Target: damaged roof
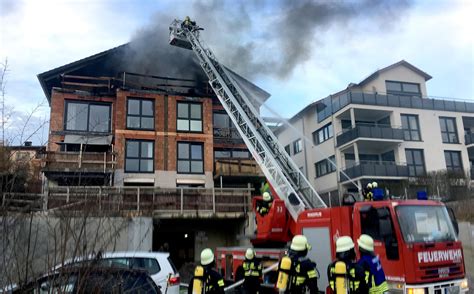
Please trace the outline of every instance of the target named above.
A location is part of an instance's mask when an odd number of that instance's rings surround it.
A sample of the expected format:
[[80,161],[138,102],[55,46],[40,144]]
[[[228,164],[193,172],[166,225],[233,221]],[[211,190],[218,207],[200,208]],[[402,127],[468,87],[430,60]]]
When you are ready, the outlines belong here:
[[[124,57],[126,53],[130,48],[130,42],[96,54],[44,72],[37,75],[38,79],[49,104],[51,101],[52,87],[61,87],[62,75],[88,76],[93,77],[118,77],[118,74],[127,71],[122,63],[116,61]],[[241,76],[224,66],[233,79],[241,86],[245,92],[255,96],[257,104],[261,104],[269,98],[270,94]]]

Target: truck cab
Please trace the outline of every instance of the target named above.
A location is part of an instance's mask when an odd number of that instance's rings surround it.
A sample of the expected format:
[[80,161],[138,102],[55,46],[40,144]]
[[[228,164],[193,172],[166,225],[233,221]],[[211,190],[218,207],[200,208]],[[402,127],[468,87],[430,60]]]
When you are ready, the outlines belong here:
[[437,201],[421,200],[409,200],[399,201],[388,200],[384,201],[359,202],[354,205],[353,216],[353,239],[356,240],[362,234],[369,234],[374,240],[375,251],[379,256],[392,292],[407,293],[458,293],[467,291],[467,282],[464,278],[465,272],[462,245],[458,239],[456,230],[445,205]]

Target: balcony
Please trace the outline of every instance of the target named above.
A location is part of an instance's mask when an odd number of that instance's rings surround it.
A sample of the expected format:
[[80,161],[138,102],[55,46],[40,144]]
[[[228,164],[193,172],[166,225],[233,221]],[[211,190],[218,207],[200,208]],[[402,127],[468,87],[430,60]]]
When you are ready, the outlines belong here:
[[74,172],[78,171],[96,173],[108,173],[113,172],[116,163],[115,158],[115,154],[111,152],[53,152],[49,151],[42,154],[41,157],[43,162],[42,165],[43,166],[42,170],[46,172]]
[[244,144],[244,142],[236,128],[213,128],[213,130],[214,142],[218,144],[229,144],[231,145]]
[[474,144],[474,133],[468,132],[465,135],[465,145],[470,145]]
[[421,109],[465,112],[474,113],[474,103],[465,101],[461,101],[427,98],[422,98],[414,96],[393,95],[391,94],[385,95],[373,93],[364,93],[352,91],[348,91],[336,96],[330,96],[317,102],[318,116],[318,122],[320,122],[337,112],[349,104],[355,104],[383,106]]
[[349,142],[359,138],[366,138],[375,139],[392,140],[398,142],[402,142],[404,139],[404,134],[402,129],[398,128],[393,128],[390,126],[381,126],[361,125],[357,125],[356,127],[348,130],[344,132],[337,136],[337,148]]
[[243,218],[251,208],[251,194],[254,189],[248,188],[169,188],[147,187],[85,187],[72,186],[68,187],[51,187],[46,194],[5,193],[1,194],[1,208],[11,211],[38,211],[45,210],[78,213],[83,212],[89,216],[101,215],[126,216],[141,215],[164,218]]
[[[362,177],[372,177],[376,178],[387,177],[405,178],[409,176],[409,170],[407,165],[393,162],[384,162],[366,161],[362,161],[358,164],[343,170],[343,172],[352,179]],[[342,182],[348,181],[347,177],[341,172],[340,177]]]
[[215,164],[214,173],[214,177],[217,178],[221,176],[229,176],[240,177],[244,176],[251,177],[263,177],[264,175],[257,163],[251,159],[216,159]]

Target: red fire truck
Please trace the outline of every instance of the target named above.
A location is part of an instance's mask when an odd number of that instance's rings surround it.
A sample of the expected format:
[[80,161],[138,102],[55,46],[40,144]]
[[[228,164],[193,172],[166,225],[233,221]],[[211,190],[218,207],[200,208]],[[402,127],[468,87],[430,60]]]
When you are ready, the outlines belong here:
[[[260,116],[258,111],[254,106],[259,98],[255,90],[232,72],[220,64],[210,49],[204,45],[200,39],[200,28],[193,22],[182,22],[176,19],[170,26],[170,44],[187,49],[193,50],[209,80],[210,85],[270,184],[275,198],[269,214],[263,217],[257,215],[257,236],[252,242],[256,247],[281,245],[279,250],[257,249],[257,257],[264,257],[269,261],[279,259],[284,252],[285,245],[295,234],[304,234],[312,246],[309,257],[318,263],[321,278],[318,282],[322,290],[327,286],[326,267],[335,256],[335,241],[339,236],[348,235],[356,239],[363,233],[371,235],[375,241],[376,252],[380,257],[392,292],[409,293],[433,293],[438,294],[466,292],[468,288],[465,271],[462,247],[456,236],[455,223],[443,203],[425,200],[387,200],[368,202],[356,202],[354,196],[345,197],[343,206],[329,208],[296,165]],[[227,277],[236,277],[239,266],[243,260],[245,248],[219,248],[217,256],[218,266]]]

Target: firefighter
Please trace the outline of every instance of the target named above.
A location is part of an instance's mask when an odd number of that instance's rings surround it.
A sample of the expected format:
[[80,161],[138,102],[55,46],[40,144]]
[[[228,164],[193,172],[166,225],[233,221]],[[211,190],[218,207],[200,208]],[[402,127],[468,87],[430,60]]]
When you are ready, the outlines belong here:
[[190,30],[194,27],[196,26],[196,22],[195,21],[191,21],[190,17],[188,16],[186,16],[184,21],[183,21],[181,25],[183,29],[186,28]]
[[196,267],[192,281],[189,286],[188,290],[188,294],[224,294],[224,281],[221,275],[213,269],[215,265],[214,255],[211,249],[207,248],[201,252],[201,264]]
[[388,291],[388,287],[379,257],[374,253],[374,241],[369,235],[363,234],[357,240],[361,259],[357,263],[364,269],[365,277],[365,281],[369,289],[369,293],[381,294]]
[[364,188],[363,193],[364,201],[372,201],[373,196],[372,187],[373,189],[372,183],[368,183],[366,187]]
[[255,256],[255,251],[251,248],[247,248],[245,255],[245,259],[242,265],[244,273],[244,280],[243,287],[244,293],[254,294],[255,293],[259,293],[260,285],[262,278],[262,266]]
[[263,200],[261,201],[257,201],[256,208],[257,212],[262,216],[265,216],[269,212],[273,202],[273,199],[269,192],[264,192],[262,196]]
[[[354,248],[354,243],[350,236],[342,236],[336,240],[336,260],[328,265],[327,274],[329,282],[329,292],[338,294],[343,293],[369,293],[365,282],[364,269],[356,263],[356,254]],[[337,270],[337,264],[342,264],[339,262],[343,262],[345,266],[345,271],[341,272]],[[340,278],[344,278],[345,283],[337,283]],[[345,289],[341,289],[336,285],[342,285],[347,287]]]
[[287,256],[283,257],[279,265],[278,271],[279,273],[277,281],[277,287],[280,293],[293,293],[297,294],[302,293],[318,293],[317,279],[319,278],[319,273],[317,269],[316,263],[313,262],[308,258],[306,256],[311,247],[308,242],[306,237],[303,235],[296,235],[292,240]]

